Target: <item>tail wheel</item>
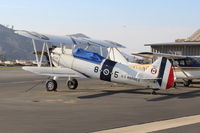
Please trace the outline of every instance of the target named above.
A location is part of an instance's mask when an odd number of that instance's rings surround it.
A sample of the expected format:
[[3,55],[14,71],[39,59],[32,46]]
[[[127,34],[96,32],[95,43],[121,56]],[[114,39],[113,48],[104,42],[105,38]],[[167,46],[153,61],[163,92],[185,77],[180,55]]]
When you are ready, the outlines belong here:
[[68,80],[67,85],[69,89],[74,90],[78,87],[78,81],[75,79],[71,79],[73,80]]
[[184,84],[185,87],[189,87],[192,82],[192,80],[187,80],[189,81],[185,81]]
[[56,91],[57,89],[57,82],[54,80],[50,80],[46,82],[46,87],[47,91]]
[[153,89],[151,93],[153,95],[157,95],[157,92],[156,91],[158,90],[154,89]]

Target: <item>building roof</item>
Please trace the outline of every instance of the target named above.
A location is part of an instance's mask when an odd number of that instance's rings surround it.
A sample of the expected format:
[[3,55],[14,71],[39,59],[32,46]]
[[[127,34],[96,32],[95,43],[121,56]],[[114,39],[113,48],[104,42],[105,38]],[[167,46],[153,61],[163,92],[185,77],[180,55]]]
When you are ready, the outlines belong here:
[[168,45],[166,46],[175,45],[200,45],[200,29],[199,29],[195,32],[189,37],[185,39],[176,39],[175,42],[161,43],[147,44],[144,45],[147,46],[163,46]]
[[147,44],[143,45],[146,46],[163,46],[168,45],[166,46],[173,45],[200,45],[200,42],[169,42],[167,43],[159,43]]

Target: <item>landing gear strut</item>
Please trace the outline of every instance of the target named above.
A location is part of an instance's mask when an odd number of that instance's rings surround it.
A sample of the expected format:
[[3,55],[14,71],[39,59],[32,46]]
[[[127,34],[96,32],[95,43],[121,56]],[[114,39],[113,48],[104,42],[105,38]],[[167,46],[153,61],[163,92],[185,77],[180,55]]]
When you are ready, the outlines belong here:
[[57,82],[56,81],[52,79],[52,80],[47,81],[46,83],[46,87],[47,91],[56,91],[57,89]]
[[72,79],[67,81],[67,85],[69,89],[74,90],[78,87],[78,81],[76,79]]
[[173,87],[176,88],[177,84],[176,85],[175,81]]

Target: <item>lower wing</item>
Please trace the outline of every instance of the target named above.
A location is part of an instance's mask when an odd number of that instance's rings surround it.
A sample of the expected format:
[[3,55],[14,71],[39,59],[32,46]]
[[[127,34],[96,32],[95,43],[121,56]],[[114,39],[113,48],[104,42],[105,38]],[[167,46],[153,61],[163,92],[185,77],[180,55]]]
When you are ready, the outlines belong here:
[[73,70],[69,68],[65,68],[49,67],[24,67],[21,69],[23,69],[30,72],[40,75],[43,75],[55,77],[72,77],[79,78],[77,77],[82,78],[89,78],[88,76],[81,73]]

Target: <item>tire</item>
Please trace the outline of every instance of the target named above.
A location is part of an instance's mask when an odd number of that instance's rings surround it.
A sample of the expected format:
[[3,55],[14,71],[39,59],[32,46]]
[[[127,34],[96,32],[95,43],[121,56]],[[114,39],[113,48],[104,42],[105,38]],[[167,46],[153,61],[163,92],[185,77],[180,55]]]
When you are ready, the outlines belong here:
[[189,87],[192,82],[192,80],[187,80],[189,81],[184,82],[184,86],[187,87]]
[[68,80],[67,85],[69,89],[74,90],[78,87],[78,81],[75,79],[71,79],[73,80]]
[[57,89],[57,82],[54,80],[50,80],[46,82],[46,90],[49,91],[56,91]]
[[150,93],[153,95],[157,95],[156,90],[154,90]]
[[184,87],[189,87],[189,84],[188,83],[184,83]]

